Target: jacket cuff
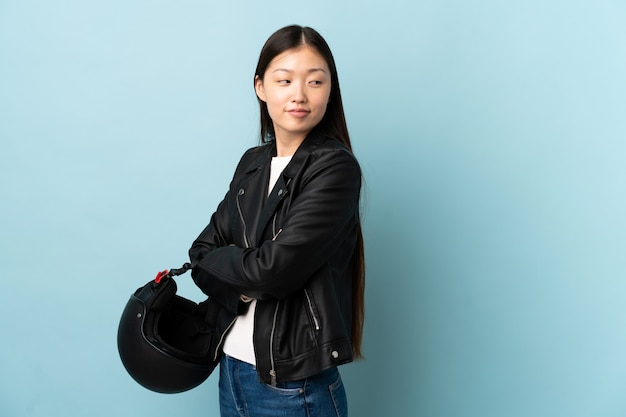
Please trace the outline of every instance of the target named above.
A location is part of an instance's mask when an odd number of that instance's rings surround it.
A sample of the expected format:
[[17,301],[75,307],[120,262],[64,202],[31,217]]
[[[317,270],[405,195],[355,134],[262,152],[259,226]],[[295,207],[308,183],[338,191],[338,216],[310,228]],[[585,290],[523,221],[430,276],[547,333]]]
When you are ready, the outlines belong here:
[[247,309],[246,303],[243,302],[240,298],[241,294],[228,286],[221,284],[214,279],[211,279],[206,273],[196,266],[192,270],[192,278],[201,291],[220,304],[231,313],[238,314],[243,314]]

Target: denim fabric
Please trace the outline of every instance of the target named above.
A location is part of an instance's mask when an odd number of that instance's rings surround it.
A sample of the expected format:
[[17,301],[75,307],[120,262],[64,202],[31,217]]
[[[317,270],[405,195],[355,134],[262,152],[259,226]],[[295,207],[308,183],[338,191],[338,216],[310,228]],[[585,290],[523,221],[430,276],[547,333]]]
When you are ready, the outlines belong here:
[[275,387],[260,382],[255,368],[251,365],[228,356],[224,354],[220,364],[219,392],[220,398],[220,413],[222,417],[347,417],[347,400],[343,384],[337,368],[333,368],[323,371],[316,375],[299,381],[280,383]]

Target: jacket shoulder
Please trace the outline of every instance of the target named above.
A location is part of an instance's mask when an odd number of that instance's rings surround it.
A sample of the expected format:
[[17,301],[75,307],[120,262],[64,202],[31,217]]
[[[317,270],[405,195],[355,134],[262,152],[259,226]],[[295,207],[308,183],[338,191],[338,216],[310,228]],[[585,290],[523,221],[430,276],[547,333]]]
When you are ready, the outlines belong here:
[[238,174],[250,171],[256,169],[268,156],[271,149],[270,144],[263,144],[265,145],[256,146],[248,149],[241,157],[237,167],[236,172]]
[[335,162],[345,161],[346,162],[350,162],[356,166],[360,170],[359,164],[353,152],[342,143],[339,140],[327,137],[312,151],[314,157],[324,160],[327,159],[331,159]]

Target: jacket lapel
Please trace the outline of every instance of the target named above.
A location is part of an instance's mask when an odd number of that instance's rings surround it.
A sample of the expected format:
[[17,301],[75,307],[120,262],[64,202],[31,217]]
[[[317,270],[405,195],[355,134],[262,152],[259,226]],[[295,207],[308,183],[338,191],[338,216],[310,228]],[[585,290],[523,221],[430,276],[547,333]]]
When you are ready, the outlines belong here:
[[[323,140],[323,136],[310,134],[296,151],[294,155],[279,177],[264,205],[258,207],[262,207],[255,230],[255,233],[252,240],[257,246],[261,244],[263,237],[263,233],[277,209],[278,206],[281,202],[290,192],[291,181],[296,175],[306,160],[315,149]],[[269,169],[268,174],[267,178],[269,178]]]

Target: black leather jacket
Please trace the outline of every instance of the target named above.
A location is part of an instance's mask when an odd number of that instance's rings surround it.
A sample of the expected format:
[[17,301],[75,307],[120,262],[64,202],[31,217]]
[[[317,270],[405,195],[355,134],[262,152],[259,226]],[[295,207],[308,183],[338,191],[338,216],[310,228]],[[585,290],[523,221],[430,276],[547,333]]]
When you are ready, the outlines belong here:
[[309,377],[327,368],[352,361],[353,355],[350,341],[353,255],[357,236],[361,174],[356,158],[340,142],[312,133],[302,143],[267,197],[271,157],[276,153],[274,142],[250,149],[242,157],[226,195],[211,218],[210,223],[194,242],[189,252],[193,267],[192,276],[201,290],[211,298],[218,301],[232,317],[220,326],[216,354],[221,348],[224,337],[234,322],[235,315],[243,313],[248,306],[239,300],[241,294],[257,299],[254,327],[254,343],[257,369],[261,381],[272,384]]

